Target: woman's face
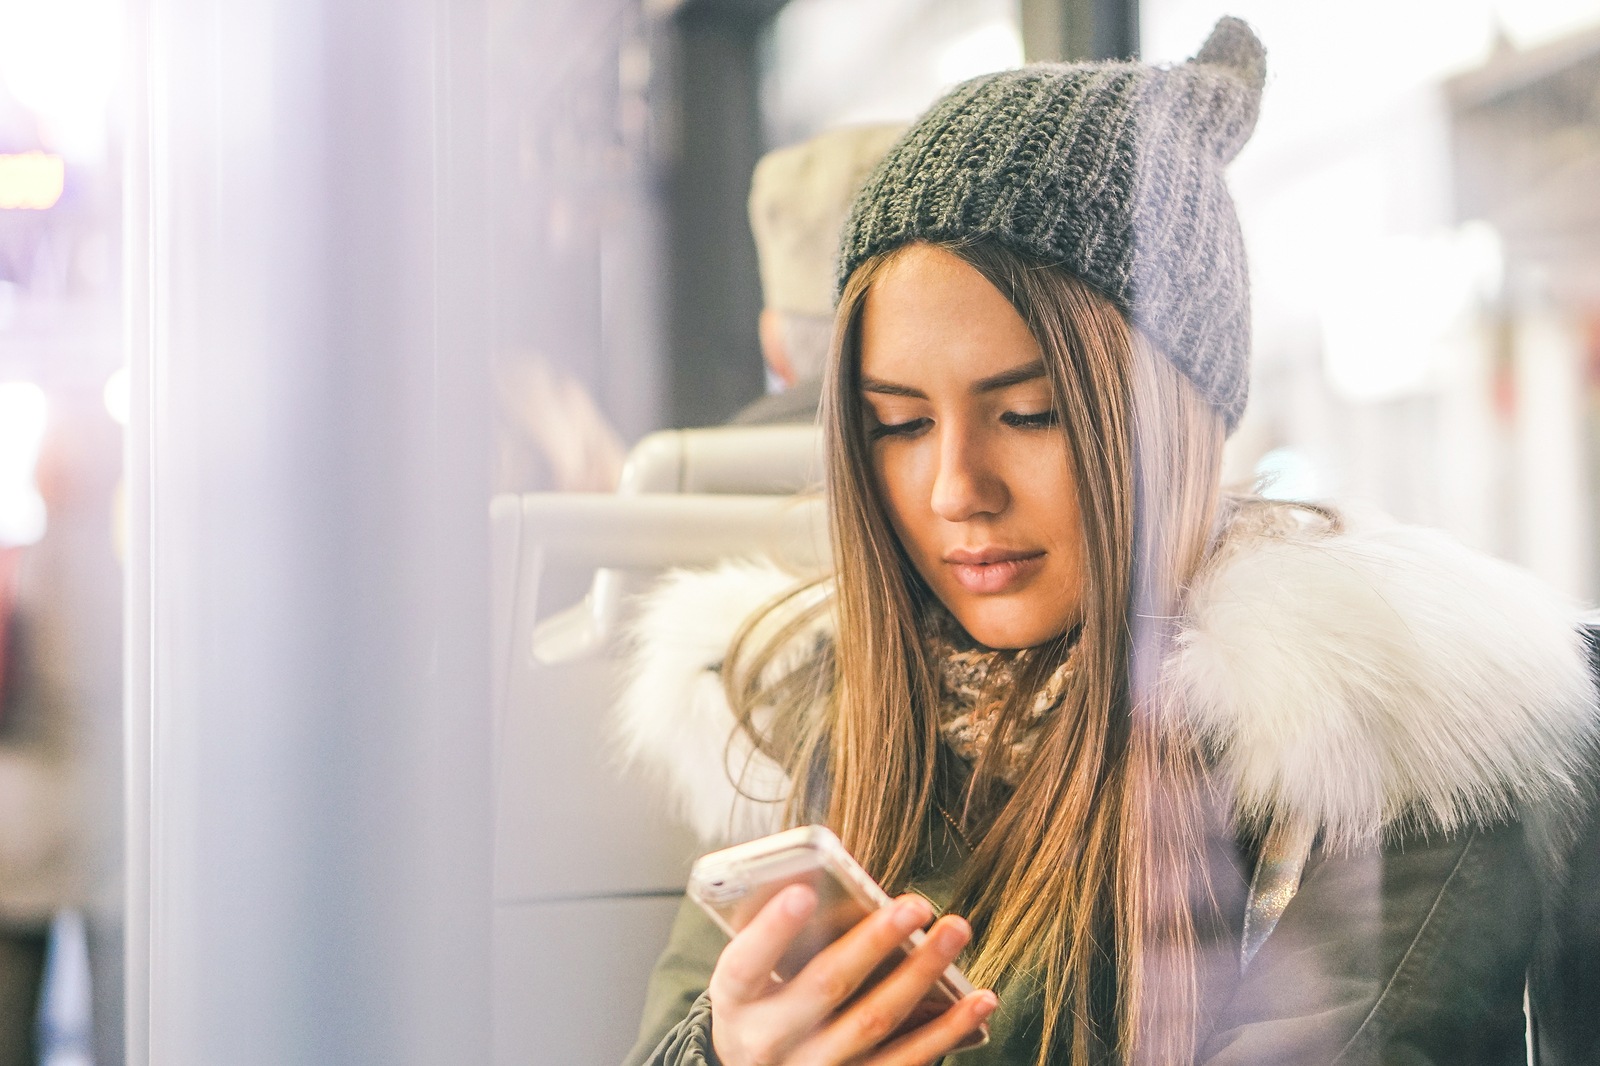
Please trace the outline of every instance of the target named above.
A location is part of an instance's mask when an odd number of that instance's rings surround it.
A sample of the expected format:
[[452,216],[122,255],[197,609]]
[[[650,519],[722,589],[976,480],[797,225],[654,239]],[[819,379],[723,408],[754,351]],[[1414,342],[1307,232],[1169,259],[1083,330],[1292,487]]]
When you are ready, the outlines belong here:
[[1080,621],[1084,547],[1075,483],[1039,345],[1009,301],[974,268],[941,247],[916,243],[891,261],[866,295],[860,330],[861,391],[877,488],[897,536],[923,579],[973,638],[991,648],[1022,648],[1046,642]]

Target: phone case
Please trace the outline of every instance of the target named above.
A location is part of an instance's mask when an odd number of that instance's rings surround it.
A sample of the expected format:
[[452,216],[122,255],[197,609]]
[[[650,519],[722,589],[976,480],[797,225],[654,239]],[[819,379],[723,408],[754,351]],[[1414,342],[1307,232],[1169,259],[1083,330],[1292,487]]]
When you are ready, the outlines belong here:
[[[816,891],[819,905],[807,925],[775,966],[775,977],[790,980],[814,956],[872,912],[893,902],[827,827],[810,824],[702,856],[691,869],[688,893],[730,937],[739,932],[771,898],[788,885],[804,883]],[[906,1032],[941,1013],[974,989],[958,968],[952,964],[899,1029]],[[892,952],[862,986],[869,987],[895,967],[924,937],[922,930],[914,930],[899,950]],[[959,1050],[980,1046],[988,1040],[987,1027],[982,1027]]]

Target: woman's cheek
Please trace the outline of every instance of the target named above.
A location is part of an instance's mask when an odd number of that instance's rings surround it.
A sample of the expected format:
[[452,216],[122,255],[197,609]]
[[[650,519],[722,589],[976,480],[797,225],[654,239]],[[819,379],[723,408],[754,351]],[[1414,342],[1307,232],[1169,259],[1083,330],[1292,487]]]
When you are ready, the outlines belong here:
[[1018,480],[1019,484],[1031,487],[1034,493],[1045,495],[1055,506],[1076,511],[1076,485],[1065,443],[1058,433],[1038,431],[1029,439],[1019,442],[1019,453],[1014,456],[1015,469],[1031,471],[1031,476]]
[[[918,566],[919,571],[925,571],[929,546],[924,543],[931,482],[927,475],[930,465],[925,454],[929,450],[918,441],[881,441],[874,462],[880,497],[893,527],[904,548]],[[931,576],[924,572],[924,579]]]
[[917,494],[918,470],[923,465],[919,454],[922,449],[918,440],[898,440],[893,438],[878,443],[875,459],[880,491],[890,508],[904,517],[909,510]]

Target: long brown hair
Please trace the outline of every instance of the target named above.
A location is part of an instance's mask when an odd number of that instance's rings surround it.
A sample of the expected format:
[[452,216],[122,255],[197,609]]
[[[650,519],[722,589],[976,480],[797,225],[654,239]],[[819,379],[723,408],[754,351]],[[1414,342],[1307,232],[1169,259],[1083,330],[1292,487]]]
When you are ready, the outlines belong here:
[[[995,781],[996,760],[979,759],[966,796],[1002,797],[982,814],[983,836],[966,864],[952,909],[970,918],[976,934],[964,965],[976,983],[993,986],[1008,975],[1030,973],[1043,989],[1040,1063],[1068,1049],[1072,1063],[1188,1060],[1192,1053],[1196,993],[1191,893],[1202,873],[1196,817],[1201,760],[1194,741],[1160,721],[1159,663],[1170,645],[1184,589],[1207,553],[1217,514],[1224,423],[1104,296],[1059,268],[1031,261],[986,240],[944,244],[1000,289],[1027,323],[1043,353],[1079,495],[1085,554],[1082,626],[1036,650],[1001,715],[990,751],[1003,747],[1039,686],[1068,653],[1075,659],[1068,686],[1014,791]],[[931,596],[899,544],[878,497],[859,387],[861,310],[872,285],[898,251],[862,263],[842,295],[823,401],[838,636],[824,662],[826,705],[801,743],[782,745],[797,784],[790,808],[793,819],[824,816],[850,850],[892,891],[906,885],[943,779],[937,729],[938,681],[918,624]],[[751,708],[787,702],[766,682],[776,640],[746,658],[737,639],[726,677],[731,700],[749,724]]]

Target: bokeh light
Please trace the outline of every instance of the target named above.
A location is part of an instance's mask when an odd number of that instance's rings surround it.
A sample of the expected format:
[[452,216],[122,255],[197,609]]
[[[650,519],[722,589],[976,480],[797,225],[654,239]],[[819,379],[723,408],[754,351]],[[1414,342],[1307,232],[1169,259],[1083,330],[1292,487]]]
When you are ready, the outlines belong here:
[[0,209],[24,209],[41,210],[50,208],[58,202],[64,189],[65,179],[65,160],[59,155],[37,151],[0,155]]
[[34,480],[35,469],[48,419],[48,407],[44,391],[33,382],[0,382],[0,546],[16,546],[34,543],[43,536],[46,524],[45,505]]
[[105,150],[108,104],[120,76],[123,47],[123,6],[116,0],[0,0],[0,80],[21,105],[37,116],[45,146],[77,162],[98,162]]

